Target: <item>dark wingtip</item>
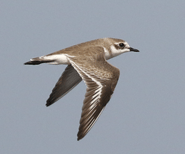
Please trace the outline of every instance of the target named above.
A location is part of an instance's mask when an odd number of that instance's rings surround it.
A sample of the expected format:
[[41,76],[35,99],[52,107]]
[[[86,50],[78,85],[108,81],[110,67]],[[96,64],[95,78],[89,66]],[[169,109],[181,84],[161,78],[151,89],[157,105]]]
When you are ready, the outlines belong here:
[[86,134],[78,132],[77,137],[77,141],[78,141],[84,138]]
[[46,100],[46,107],[47,107],[53,104],[55,101],[51,100],[51,98],[48,98],[47,102]]
[[82,139],[84,137],[78,137],[77,140],[78,141]]
[[47,101],[46,103],[46,107],[48,107],[52,104],[51,103]]

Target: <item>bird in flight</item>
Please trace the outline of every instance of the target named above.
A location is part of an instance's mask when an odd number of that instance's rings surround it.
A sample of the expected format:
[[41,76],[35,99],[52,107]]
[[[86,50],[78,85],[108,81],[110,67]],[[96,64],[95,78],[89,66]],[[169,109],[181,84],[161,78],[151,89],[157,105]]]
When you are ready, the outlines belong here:
[[57,101],[61,98],[83,80],[87,86],[86,91],[85,98],[83,102],[82,112],[80,122],[79,130],[77,136],[78,136],[77,140],[82,139],[90,130],[95,123],[98,118],[103,110],[110,99],[116,86],[120,73],[119,69],[107,62],[107,60],[123,53],[132,51],[139,52],[139,50],[133,48],[125,41],[120,39],[110,38],[103,38],[90,41],[69,47],[55,52],[47,55],[30,59],[31,60],[23,64],[28,65],[38,65],[44,63],[52,64],[56,65],[63,64],[68,65],[56,84],[51,93],[47,101],[46,106],[49,106]]

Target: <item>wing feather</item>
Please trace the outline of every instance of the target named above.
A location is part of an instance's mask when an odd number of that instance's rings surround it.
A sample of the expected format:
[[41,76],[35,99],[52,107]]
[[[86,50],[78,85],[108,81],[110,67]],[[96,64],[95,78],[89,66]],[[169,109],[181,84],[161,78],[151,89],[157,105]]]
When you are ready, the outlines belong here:
[[48,106],[52,104],[61,98],[65,95],[71,90],[79,83],[80,83],[82,79],[77,72],[73,67],[74,66],[68,65],[65,70],[61,76],[53,89],[51,94],[50,95],[50,96],[47,101],[46,106]]
[[73,57],[69,57],[69,60],[72,66],[74,67],[86,84],[87,87],[85,97],[83,104],[81,117],[78,135],[78,140],[82,139],[89,131],[95,123],[98,118],[106,105],[110,99],[118,80],[119,76],[119,69],[118,69],[110,64],[105,60],[104,53],[104,49],[101,47],[90,47],[92,48],[88,48],[88,50],[92,50],[93,52],[91,55],[90,51],[84,60],[84,58],[77,57],[77,58]]

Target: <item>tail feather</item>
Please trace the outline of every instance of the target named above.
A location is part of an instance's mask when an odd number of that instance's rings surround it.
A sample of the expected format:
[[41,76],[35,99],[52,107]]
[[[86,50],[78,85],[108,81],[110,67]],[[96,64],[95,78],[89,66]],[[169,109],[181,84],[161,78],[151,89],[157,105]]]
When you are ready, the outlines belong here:
[[39,58],[41,57],[38,57],[34,58],[29,61],[23,64],[26,65],[38,65],[42,63],[47,63],[54,62],[54,60],[48,60],[44,59],[46,60]]

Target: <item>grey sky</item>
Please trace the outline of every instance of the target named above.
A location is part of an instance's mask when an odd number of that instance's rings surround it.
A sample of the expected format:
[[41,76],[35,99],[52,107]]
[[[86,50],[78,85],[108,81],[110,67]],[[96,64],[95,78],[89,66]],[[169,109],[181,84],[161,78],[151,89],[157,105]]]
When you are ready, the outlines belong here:
[[[1,96],[0,123],[0,153],[4,154],[23,153],[31,154],[70,153],[86,153],[91,154],[98,153],[153,154],[184,154],[185,148],[185,50],[184,48],[185,34],[185,1],[181,0],[172,1],[162,0],[149,1],[145,0],[138,1],[134,0],[128,1],[119,0],[109,1],[101,0],[81,1],[70,0],[66,1],[56,0],[52,1],[36,0],[28,1],[14,0],[1,0],[0,19],[0,50],[1,54],[0,59],[1,84],[0,89]],[[41,65],[39,66],[24,66],[23,63],[34,57],[43,55],[86,41],[104,37],[111,37],[123,39],[127,41],[129,45],[140,50],[140,53],[126,53],[108,61],[112,64],[120,69],[121,73],[118,83],[113,96],[98,120],[94,126],[84,139],[77,141],[77,135],[82,105],[86,88],[84,83],[82,82],[66,96],[48,108],[44,106],[52,89],[66,66]]]

